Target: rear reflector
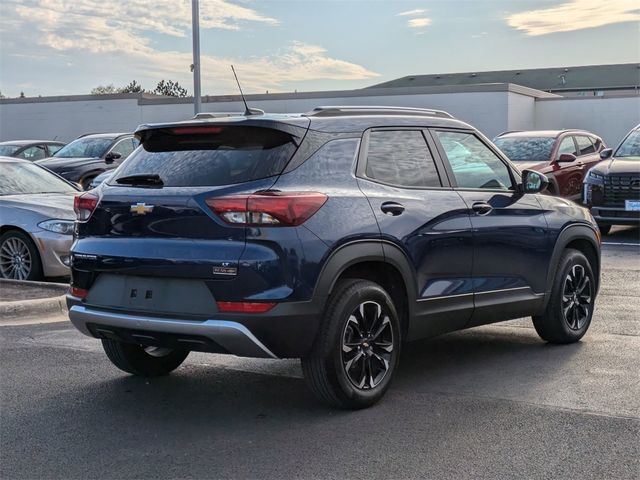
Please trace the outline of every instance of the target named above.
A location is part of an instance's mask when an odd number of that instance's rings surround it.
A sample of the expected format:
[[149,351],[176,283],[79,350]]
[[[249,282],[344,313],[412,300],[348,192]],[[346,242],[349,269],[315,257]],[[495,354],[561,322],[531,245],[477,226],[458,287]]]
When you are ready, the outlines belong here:
[[218,301],[217,305],[220,312],[235,313],[264,313],[272,309],[277,303],[255,302],[230,302]]
[[77,216],[77,221],[87,221],[97,206],[98,202],[98,197],[90,193],[86,192],[84,194],[78,195],[74,197],[74,210]]
[[212,198],[205,200],[208,206],[227,223],[236,225],[255,226],[297,226],[302,224],[317,212],[327,200],[327,195],[315,192],[261,192],[256,194]]
[[70,295],[77,298],[84,299],[88,296],[88,290],[72,286],[71,286],[69,291]]

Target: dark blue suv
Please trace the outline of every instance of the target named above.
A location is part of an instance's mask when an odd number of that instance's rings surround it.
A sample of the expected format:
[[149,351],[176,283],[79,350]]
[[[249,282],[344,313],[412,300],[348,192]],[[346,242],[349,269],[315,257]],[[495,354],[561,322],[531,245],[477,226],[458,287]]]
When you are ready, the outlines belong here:
[[76,239],[72,249],[72,285],[68,298],[71,322],[83,333],[101,339],[108,358],[120,369],[138,376],[165,375],[179,366],[191,350],[268,358],[301,357],[304,374],[313,392],[324,401],[339,407],[363,408],[382,397],[396,371],[402,342],[530,315],[538,334],[549,343],[577,342],[590,326],[600,275],[600,237],[590,212],[568,200],[539,194],[548,185],[544,175],[533,171],[520,172],[480,132],[444,112],[404,108],[374,107],[323,107],[302,115],[211,116],[184,122],[140,126],[136,134],[142,144],[101,187],[76,198]]

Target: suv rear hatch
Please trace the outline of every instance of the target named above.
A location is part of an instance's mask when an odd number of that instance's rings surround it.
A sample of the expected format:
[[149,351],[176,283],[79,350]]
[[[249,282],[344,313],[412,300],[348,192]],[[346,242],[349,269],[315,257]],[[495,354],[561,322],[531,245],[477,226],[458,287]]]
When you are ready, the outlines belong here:
[[78,237],[73,249],[74,275],[73,284],[89,291],[87,303],[98,306],[172,314],[176,313],[203,316],[218,312],[215,301],[203,280],[228,281],[236,276],[240,259],[245,248],[247,227],[233,225],[214,212],[210,205],[221,197],[235,197],[268,190],[286,166],[306,134],[308,119],[296,118],[288,123],[263,119],[228,119],[141,127],[136,133],[142,144],[95,193],[89,191],[77,203],[79,214],[89,217],[78,223]]

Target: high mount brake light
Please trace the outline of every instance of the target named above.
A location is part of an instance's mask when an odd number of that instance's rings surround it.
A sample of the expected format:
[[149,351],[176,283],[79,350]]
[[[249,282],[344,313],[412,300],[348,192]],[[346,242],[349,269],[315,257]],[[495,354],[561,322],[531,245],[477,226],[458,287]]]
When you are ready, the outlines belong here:
[[74,210],[77,216],[77,221],[87,221],[97,206],[98,202],[98,197],[90,193],[86,192],[85,193],[78,195],[74,197]]
[[297,226],[302,224],[317,212],[327,200],[327,195],[315,192],[261,192],[256,194],[208,198],[206,202],[208,206],[227,223],[234,225],[255,226]]
[[220,133],[223,129],[222,127],[206,126],[195,126],[191,127],[177,127],[170,130],[172,134],[182,134],[186,135],[193,134],[215,134]]

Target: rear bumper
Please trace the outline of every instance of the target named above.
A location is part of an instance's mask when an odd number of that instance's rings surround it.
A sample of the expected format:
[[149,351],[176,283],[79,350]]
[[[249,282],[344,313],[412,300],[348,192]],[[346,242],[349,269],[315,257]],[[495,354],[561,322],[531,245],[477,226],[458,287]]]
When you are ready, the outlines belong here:
[[[185,349],[197,349],[208,348],[212,344],[220,347],[223,352],[241,356],[261,358],[278,358],[243,325],[237,322],[221,320],[188,321],[111,312],[91,309],[80,305],[74,305],[69,311],[70,320],[76,328],[86,335],[91,336],[120,337],[124,335],[128,338],[137,339],[142,343],[161,344],[167,341],[167,334],[171,336],[172,345],[183,345]],[[206,338],[214,343],[205,342]]]
[[160,316],[144,311],[113,310],[90,305],[71,295],[66,295],[70,319],[76,328],[86,335],[97,338],[115,338],[126,342],[217,353],[232,354],[238,356],[262,358],[302,358],[311,350],[318,329],[325,298],[307,302],[284,302],[265,314],[217,314],[212,319],[185,319],[178,315]]

